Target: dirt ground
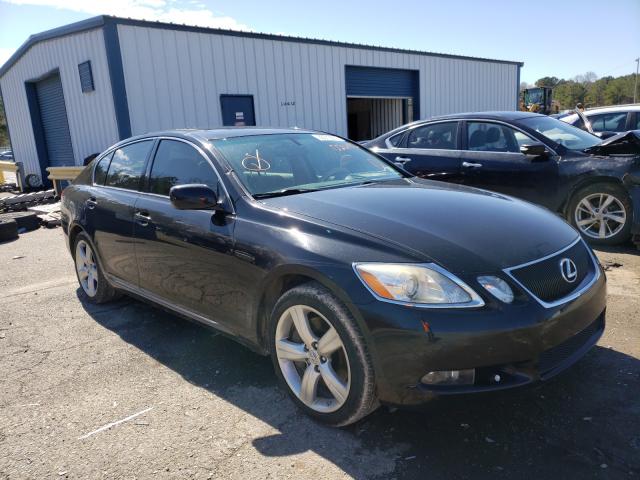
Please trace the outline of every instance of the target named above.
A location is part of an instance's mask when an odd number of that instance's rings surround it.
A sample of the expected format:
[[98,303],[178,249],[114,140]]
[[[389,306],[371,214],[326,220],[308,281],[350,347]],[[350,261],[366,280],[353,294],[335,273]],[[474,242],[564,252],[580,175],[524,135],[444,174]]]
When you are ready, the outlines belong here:
[[597,346],[571,370],[547,383],[515,391],[437,400],[415,412],[382,408],[358,424],[342,429],[325,428],[302,416],[277,386],[270,361],[205,328],[129,298],[97,307],[80,301],[71,259],[64,246],[62,231],[42,229],[0,246],[0,478],[231,478],[235,479],[310,478],[637,478],[640,474],[640,254],[631,248],[597,252],[608,269],[609,297],[606,333]]

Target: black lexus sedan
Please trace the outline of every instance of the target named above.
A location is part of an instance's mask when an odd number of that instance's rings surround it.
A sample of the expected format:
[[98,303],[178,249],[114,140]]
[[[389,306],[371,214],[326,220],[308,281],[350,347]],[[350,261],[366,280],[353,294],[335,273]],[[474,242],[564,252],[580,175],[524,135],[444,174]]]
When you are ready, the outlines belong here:
[[406,125],[362,144],[388,159],[401,164],[406,170],[420,177],[469,185],[511,195],[536,203],[560,214],[579,230],[587,241],[594,244],[618,244],[628,241],[632,235],[640,247],[640,133],[623,133],[605,140],[551,117],[527,112],[480,112],[439,117]]
[[343,138],[311,131],[250,128],[197,131],[171,131],[132,138],[111,147],[92,162],[63,194],[62,208],[63,226],[76,267],[81,293],[89,302],[106,303],[123,291],[214,328],[271,358],[280,381],[300,408],[322,422],[337,426],[354,422],[381,404],[416,405],[438,395],[506,389],[550,378],[581,358],[598,340],[605,326],[605,276],[592,252],[572,227],[542,208],[500,194],[413,177],[386,160]]

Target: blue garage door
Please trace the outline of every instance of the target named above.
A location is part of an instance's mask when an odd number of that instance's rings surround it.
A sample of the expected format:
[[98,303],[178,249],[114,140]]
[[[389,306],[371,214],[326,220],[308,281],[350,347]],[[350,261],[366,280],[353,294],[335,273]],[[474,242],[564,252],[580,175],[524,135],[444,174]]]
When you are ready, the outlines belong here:
[[414,117],[418,119],[419,91],[419,72],[414,70],[391,69],[383,68],[351,66],[346,66],[346,93],[348,97],[394,97],[413,98],[414,112]]
[[71,166],[75,164],[62,86],[59,74],[58,73],[36,83],[35,87],[43,132],[48,156],[48,162],[50,166]]

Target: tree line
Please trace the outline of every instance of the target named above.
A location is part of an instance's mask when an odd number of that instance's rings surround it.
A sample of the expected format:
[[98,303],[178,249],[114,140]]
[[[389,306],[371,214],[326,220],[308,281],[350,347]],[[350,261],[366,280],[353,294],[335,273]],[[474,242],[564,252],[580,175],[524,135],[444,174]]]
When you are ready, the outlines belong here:
[[0,147],[9,146],[10,142],[9,141],[8,130],[6,118],[2,99],[0,96]]
[[[562,79],[552,76],[547,76],[539,79],[535,82],[535,86],[540,87],[544,86],[553,87],[553,100],[559,103],[561,109],[573,109],[578,103],[582,103],[586,108],[591,107],[624,104],[633,103],[634,95],[635,74],[631,74],[617,77],[609,76],[598,78],[594,72],[588,72],[568,80]],[[523,83],[521,90],[528,87]]]

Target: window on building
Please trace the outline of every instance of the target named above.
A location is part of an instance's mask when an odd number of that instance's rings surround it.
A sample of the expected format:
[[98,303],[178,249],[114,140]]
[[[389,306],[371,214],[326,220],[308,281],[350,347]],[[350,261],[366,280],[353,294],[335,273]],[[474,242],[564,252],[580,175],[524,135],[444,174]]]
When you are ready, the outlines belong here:
[[410,131],[407,141],[407,148],[432,149],[446,149],[451,150],[456,149],[457,129],[457,122],[446,122],[433,124],[417,127]]
[[210,163],[193,147],[183,142],[170,140],[162,140],[155,156],[149,180],[149,192],[168,196],[171,188],[176,185],[195,184],[204,184],[216,189],[217,183],[217,177]]
[[141,177],[143,176],[146,159],[154,141],[148,140],[127,145],[115,151],[109,167],[105,185],[115,187],[132,190],[138,190]]
[[79,75],[81,87],[82,92],[85,93],[95,91],[91,64],[90,60],[85,62],[81,63],[78,66]]

